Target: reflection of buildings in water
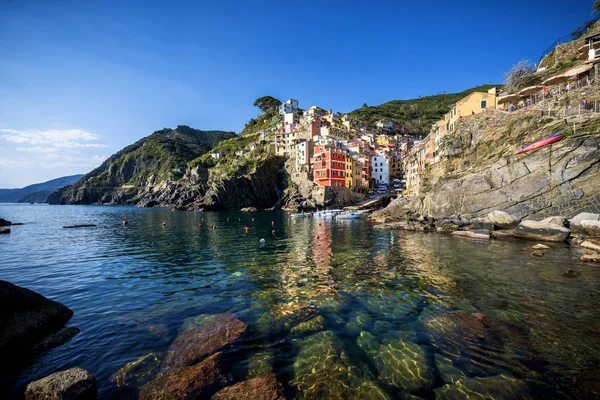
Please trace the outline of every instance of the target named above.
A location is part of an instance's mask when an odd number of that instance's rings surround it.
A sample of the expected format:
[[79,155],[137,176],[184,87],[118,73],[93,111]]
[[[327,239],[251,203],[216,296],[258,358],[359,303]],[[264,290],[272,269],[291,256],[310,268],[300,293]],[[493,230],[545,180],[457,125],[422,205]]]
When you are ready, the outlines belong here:
[[337,287],[331,276],[331,259],[333,255],[331,246],[333,242],[331,231],[331,225],[323,222],[315,223],[315,233],[312,250],[313,254],[313,261],[315,265],[315,271],[318,277],[317,288],[315,288],[314,295],[318,296],[329,295],[334,295],[337,291]]

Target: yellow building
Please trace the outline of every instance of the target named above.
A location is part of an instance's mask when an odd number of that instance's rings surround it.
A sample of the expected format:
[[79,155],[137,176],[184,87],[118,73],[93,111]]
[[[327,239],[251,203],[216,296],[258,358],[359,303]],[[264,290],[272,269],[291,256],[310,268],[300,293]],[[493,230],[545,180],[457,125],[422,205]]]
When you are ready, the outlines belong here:
[[361,162],[352,158],[349,155],[346,159],[346,187],[349,189],[354,189],[363,186],[362,177],[362,166],[363,166]]
[[459,119],[483,112],[487,108],[495,109],[497,106],[497,91],[495,87],[485,92],[474,92],[458,101],[444,117],[445,126],[447,132],[453,132]]

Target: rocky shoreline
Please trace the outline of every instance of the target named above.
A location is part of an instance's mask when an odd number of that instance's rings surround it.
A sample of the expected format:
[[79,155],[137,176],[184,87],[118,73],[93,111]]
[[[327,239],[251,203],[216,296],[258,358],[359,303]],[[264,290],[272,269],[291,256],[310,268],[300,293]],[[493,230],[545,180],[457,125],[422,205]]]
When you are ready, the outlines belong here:
[[370,217],[370,221],[375,222],[374,229],[383,230],[400,230],[441,233],[459,237],[480,240],[488,240],[519,239],[542,242],[566,242],[574,246],[579,246],[585,250],[585,254],[581,256],[580,261],[600,263],[600,214],[583,212],[569,218],[562,216],[549,217],[538,221],[526,219],[522,220],[503,211],[495,210],[483,217],[457,216],[434,218],[421,215],[412,211],[409,199],[401,198],[392,202],[388,208],[377,211]]

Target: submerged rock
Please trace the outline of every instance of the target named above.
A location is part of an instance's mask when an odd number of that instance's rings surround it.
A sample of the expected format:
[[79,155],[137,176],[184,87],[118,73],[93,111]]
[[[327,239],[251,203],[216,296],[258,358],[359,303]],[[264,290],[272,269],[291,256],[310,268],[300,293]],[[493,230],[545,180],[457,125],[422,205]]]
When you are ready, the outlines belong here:
[[519,219],[503,211],[496,210],[489,213],[486,218],[496,227],[500,229],[512,229],[516,227],[519,223]]
[[301,334],[323,330],[325,319],[320,315],[318,315],[307,321],[302,322],[292,328],[291,331],[292,334]]
[[273,355],[271,351],[260,351],[252,354],[247,363],[248,369],[247,378],[254,378],[259,376],[264,375],[273,371]]
[[35,352],[40,352],[48,350],[52,348],[58,347],[68,342],[81,331],[75,327],[70,327],[68,328],[64,328],[57,332],[47,337],[31,349]]
[[480,378],[468,378],[459,380],[455,383],[447,384],[435,390],[435,399],[446,400],[467,399],[474,398],[502,400],[523,399],[533,398],[527,389],[527,385],[523,382],[511,377],[503,375]]
[[565,277],[572,278],[577,277],[578,273],[572,269],[566,268],[562,270],[561,275]]
[[389,342],[379,345],[374,336],[366,332],[361,332],[358,342],[359,347],[363,349],[371,359],[377,368],[379,380],[387,384],[402,389],[409,392],[414,392],[433,384],[433,375],[428,367],[425,352],[420,346],[412,342],[398,338],[393,338]]
[[544,253],[542,251],[536,250],[532,252],[531,253],[532,256],[540,257],[544,257]]
[[512,229],[508,229],[504,230],[497,230],[492,232],[492,236],[493,238],[498,240],[509,239],[514,239],[514,234],[513,236],[514,230]]
[[600,368],[596,367],[597,368],[591,368],[579,373],[573,380],[574,388],[573,398],[580,399],[596,399],[600,398]]
[[160,354],[154,353],[150,353],[134,361],[130,362],[120,369],[113,375],[111,376],[110,380],[120,386],[126,386],[134,388],[139,388],[156,376],[160,370],[160,365],[164,357]]
[[50,300],[38,293],[17,286],[5,281],[0,281],[0,321],[0,356],[17,355],[21,352],[30,348],[49,335],[60,330],[71,317],[73,313],[69,308],[55,301]]
[[600,214],[590,213],[584,212],[577,215],[570,220],[570,228],[573,232],[580,233],[585,233],[585,228],[581,225],[582,221],[587,220],[596,221],[600,221]]
[[68,370],[57,372],[27,385],[24,395],[26,400],[91,400],[96,398],[97,392],[97,386],[95,377],[87,371],[79,368],[73,368]]
[[283,386],[277,380],[274,373],[270,373],[257,377],[253,378],[225,388],[221,390],[212,396],[211,400],[284,400],[283,391]]
[[200,363],[192,366],[180,368],[159,377],[143,386],[140,391],[139,400],[156,400],[160,399],[179,400],[187,399],[208,398],[226,385],[229,380],[223,373],[221,365],[221,353],[215,353]]
[[197,327],[182,331],[169,348],[164,364],[163,368],[167,370],[194,364],[219,350],[238,339],[246,330],[248,326],[233,315],[225,316],[219,315],[207,319]]
[[346,399],[389,399],[389,395],[379,387],[369,375],[367,371],[360,370],[351,363],[341,344],[331,331],[322,331],[297,342],[299,349],[298,355],[294,363],[294,370],[295,376],[291,384],[298,389],[298,399],[327,399],[331,398]]
[[444,383],[455,383],[459,381],[464,380],[466,376],[463,371],[455,366],[452,360],[439,354],[435,354],[434,357],[435,361],[435,365],[439,373],[441,378]]
[[514,232],[514,237],[531,240],[544,241],[561,242],[566,240],[570,234],[570,229],[560,226],[537,221],[525,220],[518,225]]
[[588,220],[584,220],[582,221],[581,222],[581,226],[589,236],[600,236],[600,221]]

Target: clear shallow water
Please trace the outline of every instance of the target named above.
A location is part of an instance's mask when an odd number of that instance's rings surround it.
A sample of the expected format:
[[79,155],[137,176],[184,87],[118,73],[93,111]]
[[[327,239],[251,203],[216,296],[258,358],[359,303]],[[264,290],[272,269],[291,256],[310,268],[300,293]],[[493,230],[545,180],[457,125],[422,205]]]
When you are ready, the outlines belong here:
[[[0,217],[26,225],[12,227],[12,234],[0,236],[0,279],[35,290],[70,307],[75,314],[68,324],[82,331],[68,343],[32,359],[14,362],[20,371],[4,377],[0,397],[16,397],[26,383],[62,369],[77,366],[87,369],[98,377],[100,399],[126,397],[108,378],[127,363],[151,352],[165,353],[184,323],[213,314],[236,314],[249,328],[239,342],[227,351],[233,374],[238,380],[273,369],[291,396],[314,398],[407,398],[408,393],[424,398],[459,398],[470,389],[511,399],[515,392],[556,399],[565,396],[558,388],[583,369],[597,365],[600,352],[600,267],[579,262],[579,250],[553,244],[545,258],[532,257],[525,241],[483,243],[440,235],[375,230],[365,221],[288,220],[283,212],[243,213],[239,212],[197,213],[127,207],[0,205]],[[485,320],[492,333],[480,330],[472,313],[481,313],[496,319]],[[580,272],[579,278],[569,279],[559,275],[566,266]],[[64,224],[97,223],[96,228],[62,229]],[[265,247],[260,247],[259,238],[266,238]],[[462,392],[455,392],[457,379]]]

